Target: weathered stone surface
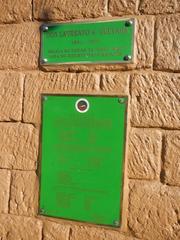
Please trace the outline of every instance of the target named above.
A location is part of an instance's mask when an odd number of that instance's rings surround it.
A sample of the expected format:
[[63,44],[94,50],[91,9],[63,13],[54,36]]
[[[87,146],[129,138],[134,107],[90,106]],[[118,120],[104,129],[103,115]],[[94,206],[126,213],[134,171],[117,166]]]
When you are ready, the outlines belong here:
[[0,215],[0,239],[5,240],[41,240],[42,238],[42,222],[34,218],[21,217],[17,216],[5,215]]
[[105,6],[105,2],[102,0],[78,0],[74,1],[70,0],[53,0],[55,1],[49,0],[35,0],[34,3],[34,15],[36,19],[51,20],[62,20],[86,18],[103,16]]
[[137,68],[151,68],[153,64],[154,54],[153,55],[154,50],[153,46],[154,38],[154,23],[155,21],[153,16],[142,16],[137,19],[136,32],[136,34],[135,55],[137,58]]
[[0,139],[1,137],[0,146],[0,168],[18,169],[31,170],[36,169],[36,165],[38,150],[38,133],[36,129],[31,125],[30,124],[12,123],[0,123]]
[[33,19],[32,18],[32,1],[30,0],[25,0],[27,1],[21,0],[17,0],[11,1],[13,0],[9,0],[3,1],[5,0],[0,0],[0,13],[1,11],[0,18],[0,22],[6,23],[19,22],[20,22]]
[[131,129],[130,133],[129,134],[129,141],[128,162],[128,175],[130,178],[145,179],[158,179],[160,174],[161,156],[161,150],[162,142],[161,144],[162,139],[161,132],[157,130],[147,129]]
[[166,1],[160,0],[150,0],[152,1],[147,0],[143,0],[139,2],[141,3],[140,4],[139,9],[141,13],[152,14],[169,13],[171,13],[175,12],[176,6],[176,0],[164,0]]
[[57,239],[64,240],[69,240],[70,227],[68,226],[67,226],[60,224],[46,221],[44,222],[43,233],[43,240],[59,240]]
[[170,185],[175,185],[180,186],[180,131],[167,131],[165,135],[165,143],[164,150],[165,148],[164,159],[164,168],[165,178],[165,182]]
[[137,13],[138,9],[138,1],[136,0],[110,0],[109,3],[109,12],[113,15],[117,15],[119,16],[128,14],[132,14]]
[[27,171],[13,171],[12,174],[11,186],[10,205],[10,213],[18,215],[25,215],[29,216],[34,215],[37,213],[38,205],[38,180],[36,175],[35,172]]
[[127,95],[128,87],[128,82],[129,78],[128,74],[124,73],[117,74],[111,73],[106,74],[82,73],[78,74],[74,73],[35,73],[31,74],[27,74],[25,81],[25,92],[24,113],[23,118],[25,122],[33,122],[39,124],[40,122],[40,93],[55,93],[62,94],[60,93],[71,94],[75,93],[78,94],[110,94],[114,93],[123,95]]
[[180,92],[177,90],[180,89],[180,74],[171,74],[165,73],[167,74],[157,73],[150,73],[148,74],[134,74],[132,77],[131,95],[132,93],[131,111],[132,113],[131,122],[133,126],[159,127],[180,128],[180,110],[179,106],[180,100]]
[[155,53],[155,67],[156,69],[169,70],[179,71],[180,69],[180,14],[175,14],[177,15],[173,15],[158,17],[155,28],[156,32]]
[[0,37],[1,41],[0,48],[0,69],[18,69],[20,68],[33,69],[37,68],[38,64],[39,48],[40,37],[39,36],[39,24],[33,23],[26,23],[22,24],[15,24],[1,25],[0,28]]
[[156,239],[161,240],[176,240],[180,239],[180,227],[179,223],[180,219],[180,192],[178,187],[169,187],[161,184],[157,182],[152,182],[134,181],[136,182],[131,182],[130,187],[129,210],[129,225],[130,229],[134,232],[135,236],[141,239],[148,240]]
[[8,211],[9,196],[10,186],[10,182],[11,176],[10,171],[6,170],[4,170],[0,169],[0,213],[7,213]]
[[135,240],[138,238],[131,237],[125,234],[121,233],[117,231],[106,230],[98,228],[86,227],[75,227],[73,228],[72,229],[72,233],[71,240]]
[[23,93],[23,89],[24,75],[19,73],[11,72],[0,72],[0,90],[1,88],[0,95],[0,121],[8,121],[13,120],[17,121],[21,120],[22,114],[22,109]]

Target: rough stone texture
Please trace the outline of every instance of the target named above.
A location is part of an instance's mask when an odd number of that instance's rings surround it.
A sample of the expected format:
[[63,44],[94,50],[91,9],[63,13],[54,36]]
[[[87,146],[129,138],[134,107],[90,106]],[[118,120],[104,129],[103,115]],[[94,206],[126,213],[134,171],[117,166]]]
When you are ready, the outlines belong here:
[[18,69],[20,68],[33,69],[37,68],[38,64],[39,48],[39,40],[40,42],[39,33],[39,24],[31,23],[26,23],[22,24],[16,24],[0,25],[0,37],[1,41],[0,48],[0,69]]
[[155,29],[156,29],[156,33],[155,52],[155,60],[154,65],[155,63],[155,69],[180,71],[180,14],[175,14],[177,15],[174,15],[158,17]]
[[11,176],[10,171],[6,170],[4,170],[0,169],[0,213],[8,213],[9,194],[10,184]]
[[32,1],[30,0],[25,0],[27,1],[21,0],[0,0],[0,22],[7,23],[20,22],[33,19],[32,18],[32,4],[31,6]]
[[121,233],[117,231],[105,230],[101,228],[84,227],[76,227],[72,228],[72,235],[70,239],[73,240],[135,240],[138,238],[128,236],[128,235]]
[[157,182],[149,182],[138,181],[134,182],[131,182],[130,186],[129,209],[129,225],[130,229],[134,232],[135,236],[141,239],[146,240],[158,239],[159,240],[179,240],[180,238],[180,192],[178,187],[169,187],[161,184]]
[[165,182],[170,185],[175,185],[180,186],[180,131],[170,131],[165,134],[165,143],[164,150],[165,148],[164,159],[164,168],[165,178]]
[[64,240],[69,240],[70,227],[62,225],[63,224],[59,224],[51,222],[46,221],[44,222],[43,233],[43,240],[59,240],[57,239]]
[[55,1],[47,0],[34,0],[34,15],[36,19],[57,20],[65,20],[72,19],[96,17],[103,16],[105,6],[105,2],[102,0],[78,0],[74,1],[70,0],[53,0]]
[[0,72],[0,90],[1,88],[0,95],[0,121],[12,121],[12,120],[16,121],[20,121],[22,116],[22,110],[23,90],[23,83],[24,75],[19,73],[11,72],[3,73],[5,72]]
[[25,81],[25,92],[24,113],[23,118],[25,122],[33,122],[39,125],[40,121],[40,93],[56,93],[61,94],[59,93],[74,94],[72,93],[81,94],[88,94],[86,93],[95,94],[114,94],[127,95],[128,91],[128,82],[129,76],[125,73],[118,74],[118,73],[101,74],[83,73],[78,74],[74,73],[35,73],[31,74],[27,74]]
[[38,148],[38,133],[36,129],[31,125],[27,124],[15,123],[0,123],[0,140],[1,138],[0,145],[0,168],[18,169],[31,170],[36,169],[36,165]]
[[135,51],[135,55],[137,58],[137,68],[151,68],[153,64],[154,54],[153,55],[154,50],[153,46],[154,42],[154,17],[152,16],[141,16],[143,17],[139,17],[137,22],[136,29],[136,38]]
[[132,129],[129,134],[129,141],[128,162],[128,175],[130,178],[145,179],[158,179],[160,174],[161,156],[161,145],[162,139],[161,132],[157,130],[147,129]]
[[42,222],[34,218],[21,217],[17,216],[5,215],[0,215],[0,239],[5,240],[41,240],[42,226]]
[[119,16],[129,14],[137,13],[138,9],[138,5],[139,1],[135,0],[110,0],[109,3],[109,12],[113,15],[117,15]]
[[18,215],[25,215],[29,216],[34,215],[37,213],[38,205],[38,179],[35,173],[36,172],[26,171],[13,171],[12,174],[11,186],[10,205],[10,213]]
[[152,73],[146,74],[133,74],[131,81],[132,82],[131,89],[132,98],[131,105],[131,109],[132,113],[131,122],[133,126],[157,127],[180,128],[180,109],[179,105],[180,101],[180,92],[177,90],[180,89],[180,74],[156,73]]
[[171,13],[175,12],[176,6],[176,0],[150,0],[152,1],[147,0],[143,0],[139,2],[141,3],[140,4],[139,9],[141,13],[150,14],[154,14],[167,13]]

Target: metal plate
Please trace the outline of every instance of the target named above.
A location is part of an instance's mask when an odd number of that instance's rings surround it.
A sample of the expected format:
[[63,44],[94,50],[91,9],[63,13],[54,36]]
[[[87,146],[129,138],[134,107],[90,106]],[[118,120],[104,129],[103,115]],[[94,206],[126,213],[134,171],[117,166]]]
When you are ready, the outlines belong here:
[[40,207],[39,212],[43,215],[93,223],[117,227],[120,225],[121,205],[121,199],[123,183],[123,168],[124,154],[125,132],[125,126],[127,98],[88,96],[66,96],[48,95],[43,97],[42,108],[42,138],[40,192]]
[[83,64],[92,63],[122,63],[133,62],[134,40],[134,19],[120,19],[116,20],[107,21],[85,22],[56,24],[52,24],[42,25],[41,30],[41,64],[66,64],[85,63]]

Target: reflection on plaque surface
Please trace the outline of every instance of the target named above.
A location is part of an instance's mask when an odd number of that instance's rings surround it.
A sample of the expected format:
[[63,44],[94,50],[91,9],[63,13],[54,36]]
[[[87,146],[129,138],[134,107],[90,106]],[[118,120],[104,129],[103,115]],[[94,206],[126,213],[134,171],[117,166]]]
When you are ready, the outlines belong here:
[[40,213],[43,215],[98,224],[107,225],[117,227],[120,225],[121,217],[121,205],[123,181],[123,171],[124,153],[126,116],[127,98],[112,97],[84,96],[69,96],[47,95],[42,97],[42,136],[40,178]]
[[45,64],[49,65],[54,64],[69,64],[82,63],[86,64],[91,63],[106,63],[133,62],[134,38],[134,26],[135,24],[134,19],[118,19],[114,20],[106,21],[83,22],[69,23],[53,24],[41,25],[41,64]]

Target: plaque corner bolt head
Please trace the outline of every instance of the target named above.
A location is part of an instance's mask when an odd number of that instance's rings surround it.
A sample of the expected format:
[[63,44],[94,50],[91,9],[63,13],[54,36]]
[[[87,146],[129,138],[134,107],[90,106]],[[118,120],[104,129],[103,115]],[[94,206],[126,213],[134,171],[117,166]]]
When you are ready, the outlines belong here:
[[119,221],[116,220],[113,222],[114,226],[118,227],[119,225]]
[[47,32],[48,30],[48,26],[46,25],[42,25],[41,29],[42,29],[43,32]]
[[43,100],[45,101],[49,98],[47,96],[43,96]]
[[132,26],[133,24],[133,20],[129,20],[125,22],[125,26],[128,27]]
[[119,98],[118,101],[118,103],[122,104],[125,103],[125,99],[123,98]]
[[125,61],[129,61],[133,58],[132,57],[131,55],[128,55],[124,56],[124,58]]
[[45,212],[45,210],[43,209],[39,209],[39,213],[42,214],[46,213]]
[[41,62],[44,64],[48,62],[48,59],[44,58],[45,59],[41,59]]

